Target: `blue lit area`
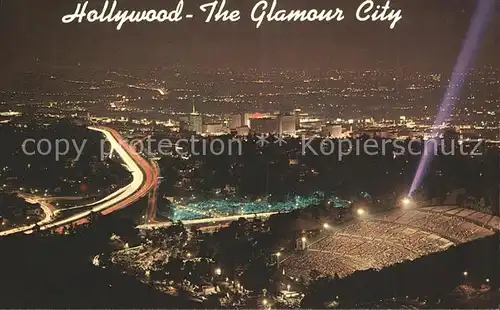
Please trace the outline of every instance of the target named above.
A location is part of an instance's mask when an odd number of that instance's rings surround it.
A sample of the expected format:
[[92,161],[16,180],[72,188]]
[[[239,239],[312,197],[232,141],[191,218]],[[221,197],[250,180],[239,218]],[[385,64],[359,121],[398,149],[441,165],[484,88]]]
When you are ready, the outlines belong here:
[[[171,218],[174,221],[221,217],[223,216],[242,215],[255,214],[271,212],[288,212],[320,203],[324,198],[324,193],[317,192],[309,196],[294,196],[282,202],[270,203],[264,200],[249,201],[232,199],[216,199],[200,201],[193,199],[188,200],[183,203],[181,202],[174,203],[174,209]],[[349,202],[334,197],[329,200],[332,207],[347,207]]]

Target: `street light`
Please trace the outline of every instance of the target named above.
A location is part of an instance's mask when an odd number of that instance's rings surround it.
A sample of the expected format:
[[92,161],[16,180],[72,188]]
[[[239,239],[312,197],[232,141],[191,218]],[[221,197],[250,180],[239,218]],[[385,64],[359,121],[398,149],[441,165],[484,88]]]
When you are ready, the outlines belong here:
[[360,209],[356,209],[358,210],[356,211],[359,216],[363,216],[365,214],[365,210],[361,208],[358,208]]
[[330,227],[328,223],[324,223],[323,226],[324,229],[328,229]]
[[222,272],[221,268],[216,268],[215,270],[215,274],[218,276],[219,276],[223,273]]
[[307,240],[306,237],[302,237],[301,239],[302,245],[301,243],[302,250],[305,250],[306,248],[306,244]]
[[277,260],[277,264],[279,267],[279,261],[280,263],[279,259],[281,255],[281,254],[282,253],[278,252],[276,253],[275,253]]
[[289,283],[287,286],[287,291],[290,291],[291,287],[291,286]]
[[262,303],[265,307],[268,303],[267,299],[263,299],[262,302]]
[[467,277],[468,276],[468,272],[466,271],[463,272],[464,277]]
[[410,198],[406,197],[404,198],[403,198],[401,202],[402,202],[402,205],[406,207],[410,205],[411,203],[411,202]]

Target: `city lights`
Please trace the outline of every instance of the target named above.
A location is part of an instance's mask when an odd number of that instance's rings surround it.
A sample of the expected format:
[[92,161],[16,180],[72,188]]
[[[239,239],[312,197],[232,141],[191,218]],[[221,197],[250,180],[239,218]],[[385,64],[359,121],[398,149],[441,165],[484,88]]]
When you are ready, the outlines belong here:
[[[449,1],[435,1],[429,6],[413,1],[403,4],[369,0],[327,8],[309,1],[261,0],[253,7],[240,1],[189,5],[181,16],[184,1],[150,11],[138,0],[108,0],[96,5],[84,0],[75,9],[55,2],[48,10],[41,2],[10,4],[2,1],[5,44],[1,60],[7,65],[0,87],[0,129],[3,139],[0,173],[0,239],[5,255],[0,273],[8,291],[2,296],[2,304],[17,308],[44,305],[73,308],[88,304],[102,308],[167,306],[173,308],[269,309],[362,308],[437,308],[453,305],[498,308],[496,271],[500,269],[497,237],[500,232],[499,171],[500,143],[500,42],[493,21],[499,19],[500,0],[480,0],[457,4]],[[167,23],[178,14],[184,26],[169,30],[160,25],[146,29],[161,13]],[[37,25],[54,18],[53,11],[62,13],[49,28],[25,27],[19,20]],[[393,29],[404,18],[406,25],[390,36],[383,26]],[[116,29],[132,27],[138,31],[110,32],[109,23]],[[337,30],[311,21],[333,21]],[[92,26],[75,28],[73,24],[92,20]],[[241,17],[250,20],[230,27]],[[287,20],[297,26],[278,25]]]

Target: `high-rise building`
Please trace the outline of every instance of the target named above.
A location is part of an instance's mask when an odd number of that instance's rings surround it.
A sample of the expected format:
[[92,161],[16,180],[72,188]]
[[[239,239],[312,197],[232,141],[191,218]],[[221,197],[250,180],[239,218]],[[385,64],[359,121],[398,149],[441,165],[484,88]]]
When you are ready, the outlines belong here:
[[273,118],[252,118],[250,121],[251,128],[253,132],[265,134],[269,133],[274,134],[279,132],[279,123],[280,125],[279,119]]
[[189,127],[190,131],[195,132],[197,133],[195,134],[201,134],[203,131],[203,121],[202,117],[196,110],[194,103],[193,104],[193,108],[192,112],[189,116]]
[[297,130],[295,131],[300,130],[300,113],[302,112],[301,109],[295,109],[293,112],[293,113],[295,117],[295,121],[296,125],[295,124],[296,129]]
[[295,115],[283,115],[279,117],[280,121],[280,124],[279,133],[283,135],[292,135],[292,136],[296,134],[296,119]]
[[250,125],[250,115],[252,114],[248,113],[244,113],[243,118],[243,122],[241,126],[246,126],[250,128],[251,128]]
[[231,118],[229,126],[230,129],[235,129],[240,127],[244,125],[242,121],[242,114],[235,114],[231,115]]

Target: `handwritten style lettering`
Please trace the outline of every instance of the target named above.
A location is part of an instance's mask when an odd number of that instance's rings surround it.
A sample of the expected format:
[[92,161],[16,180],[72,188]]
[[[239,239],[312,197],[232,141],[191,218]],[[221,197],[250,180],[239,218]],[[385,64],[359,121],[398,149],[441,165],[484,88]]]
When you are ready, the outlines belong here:
[[387,1],[384,6],[376,5],[376,7],[372,0],[365,0],[358,8],[356,14],[357,20],[364,22],[369,20],[374,21],[391,21],[390,29],[394,29],[397,23],[402,19],[402,15],[401,10],[395,10],[393,9],[389,11],[390,7],[390,1]]
[[62,22],[66,24],[74,22],[82,23],[85,20],[90,23],[98,22],[102,23],[106,22],[111,23],[117,23],[116,29],[119,31],[126,22],[132,23],[149,22],[175,22],[179,21],[183,18],[182,13],[184,4],[183,0],[179,1],[176,8],[169,12],[165,10],[146,10],[140,11],[116,10],[118,1],[114,0],[110,8],[108,0],[106,0],[100,12],[96,10],[91,10],[87,12],[88,0],[83,3],[78,3],[75,12],[62,17]]
[[[115,23],[117,30],[121,30],[125,23],[139,23],[144,22],[151,23],[178,22],[184,19],[194,19],[194,14],[183,14],[184,0],[178,0],[177,7],[167,10],[163,9],[159,10],[152,9],[148,10],[127,10],[117,9],[118,1],[106,0],[100,10],[88,8],[89,1],[77,4],[75,11],[62,17],[62,22],[66,24],[87,22],[92,23]],[[258,0],[246,17],[255,23],[255,28],[259,28],[266,23],[285,22],[339,22],[345,19],[344,11],[340,8],[320,9],[316,8],[306,9],[279,9],[278,0]],[[395,9],[391,7],[391,0],[386,0],[384,5],[376,3],[376,0],[365,0],[358,6],[354,18],[360,22],[386,22],[390,29],[394,29],[399,21],[403,18],[401,9]],[[228,0],[210,0],[199,6],[199,10],[204,16],[204,23],[231,23],[240,21],[244,17],[238,9],[227,9]]]
[[308,10],[292,10],[288,11],[284,10],[276,10],[277,0],[273,0],[271,5],[265,0],[261,0],[253,8],[251,14],[251,18],[256,24],[256,28],[258,28],[262,25],[263,21],[273,22],[274,21],[281,22],[302,21],[307,21],[311,22],[316,21],[330,21],[334,19],[340,21],[344,19],[343,11],[341,9],[331,10],[318,10],[314,9]]

